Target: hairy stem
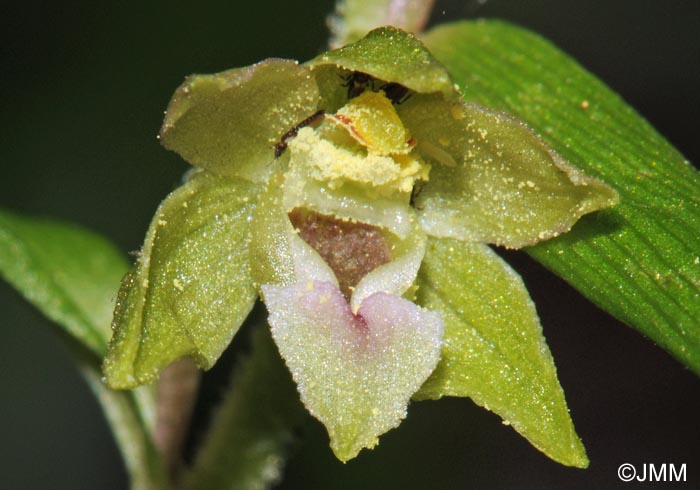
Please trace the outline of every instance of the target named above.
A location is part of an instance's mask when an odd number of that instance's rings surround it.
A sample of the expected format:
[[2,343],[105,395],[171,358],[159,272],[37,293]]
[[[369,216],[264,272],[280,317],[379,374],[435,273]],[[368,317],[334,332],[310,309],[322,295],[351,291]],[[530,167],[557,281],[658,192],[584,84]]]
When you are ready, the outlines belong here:
[[157,384],[156,421],[154,436],[154,442],[173,481],[176,477],[182,463],[184,443],[186,439],[197,394],[200,380],[200,371],[190,358],[183,358],[173,363],[164,370]]
[[294,429],[303,421],[304,411],[289,373],[281,359],[273,342],[267,324],[260,324],[254,335],[250,357],[241,363],[236,370],[231,386],[214,417],[202,447],[191,471],[183,480],[182,490],[216,490],[233,489],[260,490],[267,488],[279,480],[284,463],[287,449],[293,438]]

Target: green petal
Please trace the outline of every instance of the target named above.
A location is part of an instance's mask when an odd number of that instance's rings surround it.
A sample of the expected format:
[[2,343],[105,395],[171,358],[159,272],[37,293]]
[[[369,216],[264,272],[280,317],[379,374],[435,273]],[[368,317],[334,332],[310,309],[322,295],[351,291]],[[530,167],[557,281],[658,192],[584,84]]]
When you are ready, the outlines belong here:
[[334,283],[337,287],[337,281],[333,272],[320,255],[301,239],[295,231],[288,217],[289,209],[284,206],[282,191],[286,186],[284,176],[275,174],[270,179],[266,188],[260,196],[251,227],[251,241],[250,256],[253,277],[257,285],[267,284],[282,285],[291,285],[298,281],[311,280],[319,280]]
[[437,95],[417,95],[400,106],[400,115],[418,142],[418,149],[424,157],[434,162],[429,182],[415,200],[416,208],[420,210],[422,223],[428,234],[467,241],[484,242],[518,248],[556,236],[569,230],[582,215],[614,205],[618,200],[617,193],[601,181],[588,176],[567,162],[521,122],[509,115],[460,101],[448,101]]
[[445,335],[441,362],[415,398],[437,398],[444,396],[470,397],[478,404],[495,412],[549,457],[565,465],[585,467],[589,464],[584,449],[575,432],[557,376],[552,357],[546,344],[534,306],[519,276],[486,245],[466,243],[448,239],[429,239],[428,249],[418,279],[418,303],[427,308],[440,312],[445,322]]
[[[334,215],[342,219],[357,221],[385,228],[403,238],[410,232],[412,216],[409,206],[410,192],[399,192],[392,188],[396,183],[391,182],[385,186],[373,186],[363,182],[345,182],[339,186],[335,186],[332,181],[323,181],[313,177],[311,165],[296,165],[298,161],[309,161],[306,156],[315,157],[322,156],[322,153],[311,153],[298,155],[291,147],[292,165],[285,175],[285,190],[284,201],[285,209],[290,211],[296,207],[303,207],[327,215]],[[340,161],[341,153],[336,161]],[[322,161],[318,157],[316,162]],[[388,187],[390,192],[385,191]]]
[[[366,73],[378,79],[388,82],[396,82],[418,93],[441,92],[447,96],[455,96],[456,92],[451,77],[444,67],[434,59],[430,53],[414,35],[390,26],[385,26],[372,31],[359,41],[339,49],[327,52],[306,63],[315,71],[325,66]],[[322,69],[322,91],[326,92],[326,85],[334,84],[335,90],[341,90],[344,82],[337,75],[328,77],[328,72]]]
[[165,147],[178,153],[192,165],[203,167],[221,175],[241,177],[255,181],[263,181],[274,169],[274,146],[287,131],[315,112],[319,99],[318,87],[307,68],[289,60],[269,59],[248,67],[230,70],[210,75],[192,75],[176,91],[168,107],[160,136]]
[[0,275],[21,292],[38,309],[99,357],[104,355],[110,335],[109,325],[114,305],[113,299],[120,280],[128,267],[125,257],[109,242],[100,236],[76,226],[44,219],[23,216],[0,210]]
[[104,369],[108,384],[115,388],[128,388],[154,380],[163,367],[185,355],[192,356],[202,368],[209,368],[216,361],[250,311],[256,299],[256,293],[249,270],[248,249],[249,222],[259,188],[246,181],[221,177],[205,172],[198,172],[186,183],[167,197],[158,209],[149,230],[139,259],[125,279],[118,297],[113,326],[115,330]]
[[351,297],[351,308],[353,312],[357,312],[363,301],[374,293],[383,292],[400,296],[412,292],[411,287],[414,283],[426,250],[427,238],[415,214],[410,214],[411,232],[403,239],[390,240],[392,260],[368,273],[356,286]]

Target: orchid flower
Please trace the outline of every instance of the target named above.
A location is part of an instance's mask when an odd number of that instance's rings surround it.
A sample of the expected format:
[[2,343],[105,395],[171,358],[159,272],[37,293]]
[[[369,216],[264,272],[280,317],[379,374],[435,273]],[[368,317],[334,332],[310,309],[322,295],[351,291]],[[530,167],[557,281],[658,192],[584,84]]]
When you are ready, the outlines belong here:
[[448,73],[413,35],[385,26],[350,45],[323,54],[306,63],[271,58],[249,67],[189,77],[171,99],[160,135],[162,143],[193,165],[183,185],[168,196],[157,210],[137,262],[124,280],[115,311],[113,338],[104,368],[107,383],[113,388],[129,388],[156,380],[163,367],[183,356],[190,356],[204,369],[212,367],[261,296],[267,307],[272,335],[309,412],[326,426],[334,453],[344,462],[376,444],[379,436],[401,423],[411,399],[467,396],[503,417],[542,451],[564,464],[586,466],[585,451],[574,430],[536,312],[519,277],[486,244],[518,249],[566,233],[582,215],[614,205],[618,195],[609,186],[571,166],[526,126],[509,115],[466,102]]

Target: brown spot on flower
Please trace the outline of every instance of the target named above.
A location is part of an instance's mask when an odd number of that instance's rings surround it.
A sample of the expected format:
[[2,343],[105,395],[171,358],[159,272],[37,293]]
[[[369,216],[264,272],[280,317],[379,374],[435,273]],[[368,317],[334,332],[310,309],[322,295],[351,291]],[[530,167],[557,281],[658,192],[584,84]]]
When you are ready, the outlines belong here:
[[349,300],[352,294],[352,290],[366,274],[391,260],[391,254],[387,240],[378,227],[365,224],[341,220],[335,217],[299,209],[295,209],[288,216],[302,239],[318,252],[334,272],[338,280],[340,289],[344,296]]

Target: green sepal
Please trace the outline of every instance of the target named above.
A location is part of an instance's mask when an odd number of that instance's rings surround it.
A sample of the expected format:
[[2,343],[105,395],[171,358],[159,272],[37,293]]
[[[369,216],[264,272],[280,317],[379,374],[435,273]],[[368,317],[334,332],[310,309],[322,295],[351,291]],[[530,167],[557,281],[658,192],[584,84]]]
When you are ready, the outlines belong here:
[[545,341],[535,308],[519,276],[486,245],[467,243],[449,239],[429,238],[427,251],[418,278],[418,304],[441,314],[445,327],[441,361],[431,376],[414,398],[421,399],[436,399],[445,396],[469,397],[477,404],[495,412],[550,458],[568,466],[587,467],[588,461],[584,448],[574,429],[552,357]]
[[438,95],[417,95],[399,107],[400,115],[418,142],[418,151],[433,164],[428,182],[414,201],[424,227],[429,234],[468,241],[492,243],[512,248],[518,248],[551,238],[569,230],[582,215],[614,205],[618,200],[617,192],[602,182],[586,175],[566,161],[520,121],[506,114],[458,100],[446,100]]
[[[357,42],[322,54],[306,63],[314,70],[328,65],[346,70],[361,72],[383,81],[398,83],[418,93],[442,92],[446,96],[458,95],[448,72],[430,53],[416,36],[391,26],[385,26],[373,30]],[[342,86],[342,80],[337,80],[337,85]]]
[[155,380],[162,368],[182,356],[189,355],[203,368],[210,368],[218,358],[250,311],[257,297],[251,276],[248,258],[249,219],[253,212],[259,187],[245,180],[222,177],[201,170],[163,201],[156,213],[147,234],[139,259],[124,280],[118,296],[113,325],[114,333],[104,367],[107,383],[114,388],[129,388]]
[[516,115],[537,132],[562,156],[590,175],[595,175],[614,187],[620,193],[620,204],[612,209],[584,217],[569,233],[529,248],[527,252],[564,279],[597,305],[650,338],[698,375],[700,368],[700,174],[688,160],[618,95],[569,56],[541,36],[508,23],[489,20],[442,25],[425,35],[423,39],[437,58],[446,65],[465,91],[465,98]]
[[77,226],[39,218],[22,216],[6,211],[0,211],[0,274],[44,314],[62,327],[73,337],[99,357],[105,354],[110,335],[109,326],[112,314],[114,294],[121,279],[128,267],[125,257],[109,242],[100,236]]
[[160,134],[161,143],[168,149],[175,151],[193,165],[205,168],[221,175],[241,177],[258,182],[265,180],[275,168],[274,147],[286,132],[316,111],[319,100],[318,88],[308,68],[290,60],[269,59],[248,67],[233,69],[216,74],[191,76],[177,89],[170,102]]

